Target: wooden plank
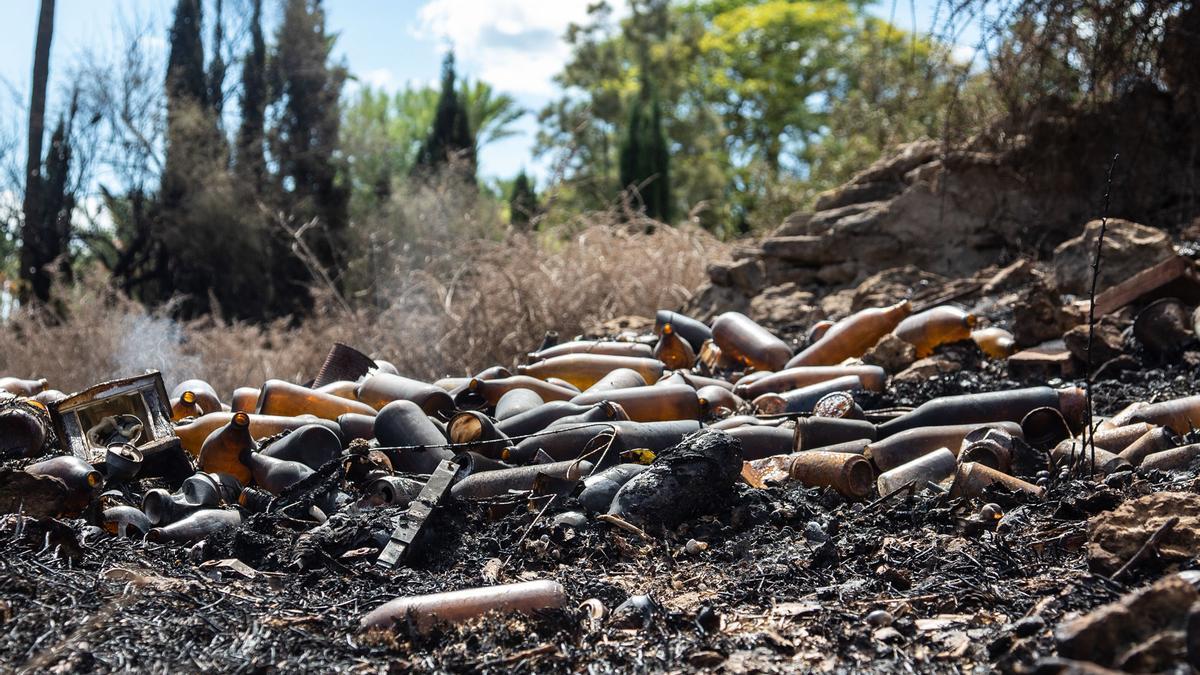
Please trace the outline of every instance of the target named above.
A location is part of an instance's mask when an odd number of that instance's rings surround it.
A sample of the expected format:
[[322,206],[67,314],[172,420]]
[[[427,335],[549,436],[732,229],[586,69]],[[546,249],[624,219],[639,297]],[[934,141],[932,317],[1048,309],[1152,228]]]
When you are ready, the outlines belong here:
[[[1194,273],[1194,264],[1189,260],[1180,256],[1173,256],[1144,270],[1098,294],[1095,307],[1097,316],[1103,316],[1118,310],[1145,295],[1179,278],[1189,272]],[[1087,303],[1085,299],[1082,303],[1086,310]]]

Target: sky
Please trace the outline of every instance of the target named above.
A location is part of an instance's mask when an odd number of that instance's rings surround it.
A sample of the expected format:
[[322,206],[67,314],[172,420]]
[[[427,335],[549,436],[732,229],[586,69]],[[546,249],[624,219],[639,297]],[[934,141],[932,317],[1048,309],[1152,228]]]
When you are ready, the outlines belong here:
[[[537,112],[556,95],[552,78],[569,56],[562,36],[569,23],[584,20],[590,0],[325,0],[328,29],[338,35],[335,53],[345,61],[358,82],[394,90],[408,83],[437,84],[442,54],[453,44],[460,74],[485,80],[499,90],[511,94],[528,113],[517,123],[518,134],[484,148],[479,159],[482,176],[512,178],[522,167],[543,178],[548,172],[548,161],[533,158]],[[147,46],[164,50],[174,0],[58,0],[51,56],[51,96],[48,111],[53,114],[69,85],[63,67],[88,51],[104,53],[114,48],[121,20],[147,19],[160,29],[148,39]],[[35,0],[0,0],[0,133],[23,138],[39,2]],[[895,11],[895,23],[906,28],[929,26],[936,0],[916,0],[914,4],[893,1],[877,4],[871,11],[886,19]],[[624,4],[619,0],[609,0],[618,9]],[[239,0],[226,0],[228,6],[236,6]]]

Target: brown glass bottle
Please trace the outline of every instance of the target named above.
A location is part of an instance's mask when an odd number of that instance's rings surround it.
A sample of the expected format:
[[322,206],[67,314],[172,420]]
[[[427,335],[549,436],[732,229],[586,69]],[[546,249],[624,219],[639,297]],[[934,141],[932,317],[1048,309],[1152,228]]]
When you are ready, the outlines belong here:
[[512,377],[489,381],[473,379],[464,395],[478,397],[491,406],[495,406],[501,396],[513,389],[522,388],[534,390],[545,401],[566,401],[580,394],[576,391],[560,386],[526,375],[517,375]]
[[242,452],[240,459],[241,463],[249,467],[250,471],[258,485],[272,494],[277,495],[289,487],[311,475],[313,471],[310,467],[300,462],[274,458],[247,448]]
[[537,392],[527,389],[513,389],[501,396],[495,406],[495,420],[503,421],[542,406],[545,402]]
[[704,342],[712,339],[712,331],[706,324],[691,317],[667,310],[657,310],[654,331],[656,335],[660,335],[665,324],[671,324],[679,336],[688,342],[695,352],[699,352]]
[[593,467],[591,462],[583,460],[568,460],[553,463],[509,468],[473,474],[455,484],[451,491],[454,497],[460,499],[484,499],[502,495],[511,490],[528,490],[532,488],[537,477],[542,474],[558,478],[575,479],[588,475]]
[[295,416],[309,414],[326,420],[336,420],[338,416],[346,413],[373,414],[376,410],[369,405],[280,380],[270,380],[265,383],[260,396],[257,413],[263,415]]
[[588,354],[571,354],[550,358],[530,365],[518,367],[518,374],[529,376],[544,380],[555,377],[563,379],[581,390],[587,389],[616,369],[625,368],[637,371],[648,382],[655,381],[663,375],[664,364],[656,359]]
[[697,395],[696,390],[686,385],[665,385],[659,386],[638,387],[580,394],[572,399],[572,403],[587,405],[598,403],[604,400],[610,401],[621,406],[632,421],[649,422],[680,420],[696,420],[703,416],[704,410]]
[[794,428],[759,425],[744,425],[729,430],[725,432],[741,441],[743,460],[748,461],[761,459],[772,456],[789,454],[793,451],[794,443]]
[[379,372],[368,376],[359,387],[357,391],[357,400],[367,404],[376,410],[382,409],[387,404],[397,400],[406,400],[414,402],[424,410],[427,415],[446,418],[454,412],[454,401],[447,391],[428,383],[400,376]]
[[33,457],[39,454],[46,442],[49,429],[47,424],[30,407],[17,405],[0,411],[0,460],[16,457]]
[[862,389],[861,377],[855,375],[846,375],[784,392],[762,394],[752,401],[760,414],[802,413],[811,413],[818,401],[830,393],[839,392],[856,391]]
[[695,390],[703,408],[714,414],[720,408],[734,413],[745,406],[745,402],[726,388],[714,385],[708,385]]
[[893,331],[896,336],[914,346],[918,358],[928,357],[937,346],[969,339],[977,318],[973,315],[953,305],[941,305],[904,318]]
[[1051,407],[1059,410],[1072,430],[1081,428],[1085,399],[1082,390],[1073,387],[1056,390],[1049,387],[1028,388],[944,397],[934,399],[899,417],[879,425],[879,436],[883,438],[901,431],[924,426],[955,424],[982,424],[1004,421],[1018,422],[1033,409]]
[[90,464],[79,458],[68,455],[62,455],[38,462],[25,467],[25,471],[29,474],[51,476],[62,481],[68,489],[74,492],[88,493],[100,486],[103,480],[102,474]]
[[818,340],[785,363],[786,369],[801,366],[829,366],[836,365],[847,359],[860,357],[885,335],[895,329],[898,324],[911,313],[911,303],[906,300],[888,307],[862,310],[838,322]]
[[241,523],[241,514],[235,510],[205,509],[196,512],[178,521],[165,526],[151,529],[147,535],[148,540],[161,543],[170,542],[182,543],[196,541],[225,530],[238,527]]
[[315,388],[315,391],[336,396],[342,398],[352,400],[357,400],[357,391],[359,383],[355,381],[339,380],[324,385],[320,387]]
[[590,393],[609,390],[645,386],[647,382],[643,375],[637,371],[627,368],[619,368],[610,372],[585,390],[584,393]]
[[341,436],[348,443],[355,439],[369,440],[374,438],[374,427],[376,419],[376,415],[364,415],[350,413],[338,416],[337,423],[341,431]]
[[252,413],[257,409],[258,403],[258,399],[261,393],[260,389],[252,387],[240,387],[234,390],[231,400],[231,412],[243,412]]
[[184,391],[180,397],[171,401],[172,413],[172,417],[173,421],[177,422],[186,418],[190,418],[198,417],[204,414],[197,403],[195,392],[189,391]]
[[568,460],[577,458],[588,449],[588,444],[603,434],[616,434],[617,438],[612,439],[611,451],[604,457],[599,452],[587,458],[605,467],[618,462],[620,450],[645,449],[657,452],[676,445],[686,436],[699,430],[701,425],[695,421],[680,421],[641,423],[632,421],[613,421],[611,422],[569,426],[555,429],[546,434],[527,438],[507,450],[503,459],[510,462],[523,463],[531,461],[540,450],[556,460]]
[[306,425],[275,441],[261,451],[263,455],[276,459],[298,462],[316,470],[342,453],[342,445],[338,435],[321,425]]
[[767,393],[782,393],[842,377],[851,376],[858,376],[863,388],[872,391],[882,391],[887,375],[881,367],[863,365],[859,366],[806,366],[790,368],[748,381],[739,380],[733,391],[744,399],[752,399]]
[[939,448],[947,448],[957,456],[964,438],[971,432],[986,426],[1002,429],[1015,437],[1023,437],[1020,425],[1014,422],[998,422],[985,424],[978,423],[956,424],[918,427],[895,433],[868,444],[864,454],[880,472],[885,472],[912,461]]
[[199,454],[200,469],[206,472],[223,473],[231,475],[244,485],[249,483],[252,476],[250,469],[241,460],[242,453],[256,447],[250,428],[250,415],[243,413],[232,413],[229,422],[222,428],[215,431],[204,441]]
[[1120,426],[1139,422],[1168,427],[1177,434],[1183,434],[1195,428],[1200,428],[1200,395],[1192,396],[1153,403],[1124,411],[1113,418],[1113,424]]
[[998,327],[991,327],[972,331],[971,338],[986,355],[994,359],[1004,359],[1016,352],[1016,345],[1014,336],[1008,331]]
[[533,352],[528,354],[528,360],[532,363],[552,358],[574,354],[606,355],[633,358],[652,358],[653,349],[648,345],[634,342],[598,341],[579,340],[560,344]]
[[45,390],[48,384],[47,379],[23,379],[12,377],[0,377],[0,392],[5,392],[14,396],[27,397],[31,397]]
[[509,613],[532,614],[539,611],[564,607],[569,599],[563,587],[557,581],[539,580],[480,588],[473,588],[429,595],[396,598],[366,614],[360,621],[363,628],[389,628],[398,623],[411,622],[420,632],[427,632],[440,624],[457,624],[490,613]]
[[758,370],[780,370],[793,353],[786,343],[760,325],[739,312],[727,312],[717,317],[712,326],[713,340],[723,353],[738,362]]
[[[229,423],[236,413],[221,412],[208,414],[184,424],[177,425],[174,430],[184,449],[194,456],[199,456],[203,444],[210,434]],[[293,417],[249,414],[250,433],[256,439],[274,435],[286,430],[293,430],[309,424],[319,424],[340,435],[340,427],[334,422],[308,415]]]
[[537,432],[547,428],[557,420],[587,412],[593,406],[577,404],[567,401],[551,401],[528,411],[500,421],[497,426],[500,431],[510,437],[523,436]]
[[172,390],[171,399],[182,398],[185,392],[192,392],[196,404],[204,414],[221,411],[221,401],[213,387],[203,380],[191,379],[182,382]]
[[791,478],[805,485],[815,487],[830,487],[847,497],[857,499],[865,497],[872,492],[875,476],[868,461],[856,454],[815,451],[794,453],[789,473]]
[[654,357],[663,363],[666,368],[674,370],[687,370],[693,367],[696,361],[696,352],[689,343],[677,334],[672,324],[668,323],[663,326],[662,331],[654,350]]

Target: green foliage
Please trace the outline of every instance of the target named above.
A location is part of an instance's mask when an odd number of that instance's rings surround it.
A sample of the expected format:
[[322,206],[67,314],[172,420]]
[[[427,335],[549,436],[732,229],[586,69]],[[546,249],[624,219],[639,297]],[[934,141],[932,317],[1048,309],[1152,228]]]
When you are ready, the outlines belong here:
[[509,196],[510,223],[515,227],[521,229],[529,229],[531,221],[537,214],[538,206],[537,196],[532,183],[523,168],[514,181]]
[[672,219],[672,208],[670,186],[669,154],[662,126],[661,106],[651,87],[647,87],[648,91],[631,105],[630,117],[620,149],[620,169],[621,183],[632,197],[635,205],[643,208],[648,217],[667,222]]
[[469,113],[459,96],[455,85],[456,77],[453,52],[449,52],[445,58],[442,67],[442,86],[431,129],[419,150],[413,172],[417,175],[434,173],[453,163],[466,180],[473,183],[475,179],[476,163],[476,140],[472,131]]

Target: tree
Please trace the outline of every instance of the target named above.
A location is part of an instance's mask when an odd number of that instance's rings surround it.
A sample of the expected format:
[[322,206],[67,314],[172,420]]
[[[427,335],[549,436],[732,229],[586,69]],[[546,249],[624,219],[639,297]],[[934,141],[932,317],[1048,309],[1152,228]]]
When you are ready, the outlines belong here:
[[[274,278],[278,285],[274,300],[278,310],[288,312],[303,311],[312,305],[307,287],[318,278],[339,279],[344,268],[349,192],[339,177],[340,117],[339,101],[346,74],[344,66],[330,62],[335,38],[327,33],[323,8],[320,0],[286,0],[268,75],[277,109],[276,121],[267,136],[271,154],[278,167],[277,186],[283,212],[288,215],[287,231],[277,232],[273,240]],[[301,251],[300,258],[293,251],[294,246]]]
[[442,87],[432,127],[418,154],[414,172],[426,175],[431,175],[447,165],[452,165],[468,182],[474,182],[476,166],[476,141],[471,129],[469,114],[461,99],[455,86],[456,77],[454,55],[451,51],[444,59],[442,69]]
[[43,179],[40,173],[47,85],[49,73],[49,57],[53,31],[55,0],[41,0],[35,49],[28,131],[25,192],[23,214],[21,265],[20,274],[26,285],[23,289],[22,300],[35,297],[44,302],[49,299],[50,279],[45,267],[53,258],[47,259],[47,235],[41,230],[45,226],[41,190]]
[[643,94],[632,104],[629,121],[620,150],[620,166],[621,184],[641,202],[647,216],[666,222],[672,218],[672,208],[669,165],[669,152],[662,126],[661,107],[651,85],[643,87]]
[[[440,99],[440,90],[425,86],[408,86],[389,96],[385,91],[364,87],[343,109],[342,150],[347,159],[347,174],[352,192],[351,212],[354,219],[361,219],[382,205],[391,193],[393,177],[410,174],[436,116]],[[469,130],[474,138],[477,153],[490,144],[516,134],[514,124],[525,112],[511,96],[499,93],[488,83],[463,78],[459,80],[458,95],[467,110]]]
[[267,98],[266,67],[266,47],[262,31],[262,0],[252,0],[252,11],[250,27],[250,47],[243,59],[241,74],[240,126],[238,132],[235,159],[235,170],[242,185],[247,186],[254,195],[261,196],[263,191],[266,171],[264,152],[264,133]]
[[523,168],[515,179],[509,198],[510,214],[510,222],[515,227],[527,230],[532,219],[536,214],[538,207],[537,197],[534,188]]

